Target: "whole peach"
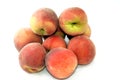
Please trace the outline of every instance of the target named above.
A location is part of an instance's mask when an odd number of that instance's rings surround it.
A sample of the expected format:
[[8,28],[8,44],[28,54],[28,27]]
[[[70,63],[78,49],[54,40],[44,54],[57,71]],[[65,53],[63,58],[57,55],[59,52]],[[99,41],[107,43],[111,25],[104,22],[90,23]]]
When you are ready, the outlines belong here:
[[67,46],[65,41],[61,36],[57,35],[52,35],[48,37],[44,40],[44,41],[42,45],[44,46],[47,51],[51,50],[51,49],[59,47],[63,47],[66,48],[66,46]]
[[61,29],[67,34],[73,36],[79,35],[84,33],[85,31],[86,25],[88,22],[87,16],[84,10],[78,7],[73,7],[65,9],[60,15],[59,18],[59,24]]
[[75,36],[77,37],[73,37],[69,42],[68,45],[68,49],[73,51],[76,55],[78,59],[78,64],[87,64],[91,63],[94,58],[96,53],[95,49],[95,45],[94,44],[90,39],[88,36]]
[[37,42],[42,43],[42,37],[38,35],[37,35],[34,33],[33,32],[31,29],[26,27],[25,29],[25,27],[20,29],[15,33],[14,40],[14,44],[17,50],[19,51],[27,44],[33,42]]
[[20,51],[19,57],[19,61],[20,65],[24,71],[31,73],[33,73],[41,71],[45,66],[45,58],[46,52],[44,48],[40,43],[34,42],[35,43],[30,43],[24,46]]
[[46,64],[46,67],[50,74],[54,77],[58,79],[64,79],[70,77],[75,70],[78,64],[76,55],[70,50],[65,48],[59,47],[60,48],[55,48],[51,50],[50,51],[46,56],[45,60]]
[[58,18],[56,14],[52,9],[48,8],[42,8],[38,9],[36,12],[35,11],[31,17],[30,21],[30,25],[33,32],[39,35],[46,36],[44,35],[49,35],[53,34],[56,30],[58,25]]

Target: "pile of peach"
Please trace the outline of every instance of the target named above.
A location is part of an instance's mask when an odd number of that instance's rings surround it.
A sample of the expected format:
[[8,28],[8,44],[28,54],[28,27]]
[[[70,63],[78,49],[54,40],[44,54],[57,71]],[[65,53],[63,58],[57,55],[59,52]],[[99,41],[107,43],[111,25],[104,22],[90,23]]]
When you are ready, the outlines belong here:
[[58,18],[56,14],[52,9],[46,8],[41,8],[34,13],[33,14],[31,17],[30,22],[30,27],[21,28],[20,30],[16,32],[14,39],[15,48],[17,49],[20,54],[19,55],[19,62],[22,69],[27,72],[32,73],[39,72],[46,68],[49,73],[54,77],[58,79],[64,79],[70,77],[72,74],[76,69],[78,65],[86,65],[92,62],[95,56],[96,51],[95,50],[95,46],[93,42],[92,42],[90,38],[91,34],[91,29],[88,23],[87,15],[86,14],[84,10],[78,7],[72,7],[65,10],[61,13],[59,17]]

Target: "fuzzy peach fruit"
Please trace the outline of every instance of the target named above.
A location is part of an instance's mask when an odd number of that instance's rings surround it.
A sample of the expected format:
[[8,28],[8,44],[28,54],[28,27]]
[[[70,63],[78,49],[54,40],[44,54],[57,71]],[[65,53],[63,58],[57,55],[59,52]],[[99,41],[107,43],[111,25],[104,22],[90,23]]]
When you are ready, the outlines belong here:
[[70,77],[75,70],[78,64],[76,55],[70,50],[65,48],[55,48],[53,49],[47,54],[45,59],[46,65],[46,67],[50,74],[54,77],[58,79],[64,79]]
[[51,50],[51,49],[59,47],[63,47],[66,48],[66,43],[64,39],[60,36],[56,35],[51,35],[53,36],[48,36],[50,37],[46,38],[42,45],[44,46],[47,51]]
[[36,12],[35,11],[31,17],[30,21],[30,25],[33,32],[39,35],[46,36],[44,35],[49,35],[53,34],[56,30],[58,25],[58,18],[56,14],[52,9],[48,8],[42,8],[38,9]]
[[75,36],[77,37],[73,37],[69,42],[68,45],[68,49],[73,51],[76,55],[78,59],[78,64],[88,64],[92,62],[95,56],[96,51],[95,50],[95,46],[93,42],[91,41],[89,37],[85,36]]
[[69,8],[65,10],[60,14],[59,19],[60,28],[67,34],[73,36],[80,35],[78,34],[83,34],[84,33],[86,28],[86,24],[88,23],[87,16],[84,10],[78,7],[73,7]]
[[45,66],[45,58],[46,52],[43,46],[39,43],[35,43],[37,42],[33,43],[30,43],[24,46],[21,50],[19,56],[19,61],[20,65],[24,71],[31,73],[39,72],[39,71],[43,70],[43,69]]
[[22,28],[17,31],[14,37],[14,44],[17,50],[19,51],[27,44],[33,42],[37,42],[42,43],[42,37],[38,35],[37,35],[34,33],[33,32],[31,29],[26,27],[27,28]]

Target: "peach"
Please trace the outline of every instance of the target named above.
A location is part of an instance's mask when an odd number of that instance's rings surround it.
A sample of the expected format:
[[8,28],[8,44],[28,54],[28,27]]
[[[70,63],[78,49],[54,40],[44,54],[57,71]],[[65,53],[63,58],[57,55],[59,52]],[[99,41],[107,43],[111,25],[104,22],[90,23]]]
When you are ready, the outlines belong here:
[[56,35],[52,35],[50,36],[44,40],[44,41],[42,45],[44,46],[47,51],[51,50],[51,49],[59,47],[63,47],[66,48],[66,43],[64,39],[60,36]]
[[38,35],[37,35],[34,33],[33,33],[31,29],[26,27],[27,28],[22,28],[17,31],[14,37],[14,44],[17,50],[19,51],[27,44],[33,42],[37,42],[42,43],[42,37]]
[[52,9],[46,8],[42,8],[38,9],[36,12],[35,11],[31,17],[30,21],[30,25],[33,32],[39,35],[45,36],[43,35],[49,35],[53,34],[56,30],[58,25],[58,18],[56,14]]
[[73,37],[69,42],[68,45],[68,49],[73,51],[76,55],[78,59],[78,64],[88,64],[92,62],[94,58],[96,53],[95,49],[95,45],[94,44],[90,39],[89,37],[85,36],[75,36],[77,37]]
[[59,47],[60,48],[55,48],[51,50],[50,51],[46,56],[45,60],[46,64],[46,67],[49,73],[54,77],[58,79],[64,79],[70,77],[75,70],[78,64],[76,55],[70,50],[65,48]]
[[24,71],[31,73],[39,72],[39,71],[43,70],[43,69],[45,66],[45,58],[46,52],[44,48],[40,43],[34,42],[32,43],[30,43],[24,46],[21,50],[19,56],[19,61],[20,65]]
[[61,29],[67,34],[73,36],[79,35],[84,33],[86,28],[86,25],[88,22],[87,16],[84,10],[78,7],[73,7],[65,9],[60,15],[59,18],[59,24]]

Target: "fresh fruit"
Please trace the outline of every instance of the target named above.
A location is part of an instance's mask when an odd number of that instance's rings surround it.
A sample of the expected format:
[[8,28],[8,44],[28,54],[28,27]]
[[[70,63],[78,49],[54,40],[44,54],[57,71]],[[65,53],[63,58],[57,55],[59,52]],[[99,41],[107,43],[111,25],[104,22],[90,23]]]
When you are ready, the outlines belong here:
[[33,14],[30,21],[30,25],[33,32],[39,35],[45,36],[43,35],[49,35],[53,34],[56,30],[58,25],[58,18],[56,14],[52,9],[46,8],[41,8],[39,9],[35,12]]
[[77,37],[73,37],[69,42],[68,45],[68,49],[73,51],[76,55],[78,59],[78,64],[87,64],[91,63],[92,59],[93,60],[95,56],[96,51],[95,53],[95,48],[94,44],[90,39],[89,37],[85,36],[75,36]]
[[91,28],[88,22],[87,16],[85,12],[82,8],[76,7],[71,7],[66,9],[59,15],[59,19],[56,14],[52,9],[48,8],[41,8],[34,12],[31,17],[30,20],[30,28],[24,28],[18,31],[15,36],[14,39],[14,43],[16,48],[19,52],[19,63],[22,69],[27,72],[30,73],[34,73],[39,72],[45,68],[46,66],[46,69],[53,77],[58,79],[61,80],[69,78],[75,71],[78,65],[86,65],[92,62],[96,54],[95,46],[91,39],[90,40],[91,32]]
[[64,39],[60,36],[56,35],[51,35],[53,36],[50,36],[44,40],[43,44],[42,44],[47,51],[51,50],[51,49],[59,47],[63,47],[66,48],[66,43]]
[[70,50],[65,48],[64,48],[60,47],[62,48],[55,48],[50,51],[46,56],[45,60],[46,64],[46,67],[50,74],[54,77],[59,79],[68,78],[71,74],[72,76],[72,74],[75,70],[78,64],[76,55]]
[[25,27],[27,28],[22,28],[17,31],[14,37],[14,44],[17,50],[19,51],[27,44],[33,42],[37,42],[42,43],[42,37],[33,33],[33,31],[29,28]]
[[35,43],[30,43],[24,46],[21,50],[19,56],[19,62],[23,70],[30,73],[33,73],[41,71],[45,66],[45,58],[46,52],[44,48],[40,43],[34,42]]
[[85,32],[88,20],[87,21],[87,16],[84,10],[78,7],[73,7],[69,8],[63,11],[59,17],[59,24],[62,30],[67,34],[73,36],[79,35],[84,33]]

